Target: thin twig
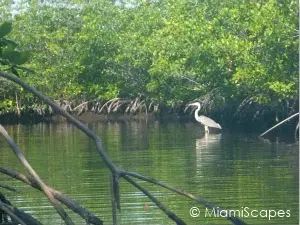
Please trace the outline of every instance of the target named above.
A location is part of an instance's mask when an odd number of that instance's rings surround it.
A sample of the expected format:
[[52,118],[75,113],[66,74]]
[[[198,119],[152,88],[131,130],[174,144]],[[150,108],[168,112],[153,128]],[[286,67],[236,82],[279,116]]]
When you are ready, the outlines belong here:
[[181,76],[182,78],[187,80],[191,82],[197,84],[195,85],[200,85],[200,83],[199,83],[194,80],[190,78],[185,76]]
[[300,121],[298,121],[298,123],[295,129],[294,135],[295,137],[295,142],[297,142],[297,130],[299,130],[299,125]]
[[[145,181],[152,183],[172,191],[176,193],[184,196],[193,200],[197,201],[197,202],[202,204],[206,207],[211,209],[215,209],[221,211],[220,215],[223,212],[220,207],[218,207],[210,203],[206,200],[200,198],[182,189],[179,189],[172,186],[163,182],[156,180],[150,177],[144,176],[140,174],[133,172],[126,171],[122,171],[122,174],[128,175]],[[234,217],[228,216],[227,219],[231,221],[235,224],[239,224],[239,225],[243,224],[245,225],[246,223],[240,219],[236,217]],[[226,216],[225,214],[224,217]]]
[[269,132],[275,128],[279,126],[289,120],[298,115],[299,115],[299,111],[298,113],[296,113],[282,121],[269,129],[260,135],[260,137],[261,137]]
[[117,225],[117,214],[116,199],[114,188],[114,177],[112,174],[110,180],[111,196],[112,211],[113,225]]
[[136,187],[144,193],[150,199],[155,203],[158,207],[159,208],[168,215],[169,218],[176,222],[177,225],[186,225],[186,223],[178,217],[177,216],[177,215],[172,212],[165,206],[152,195],[145,189],[136,182],[126,175],[121,176],[130,183]]

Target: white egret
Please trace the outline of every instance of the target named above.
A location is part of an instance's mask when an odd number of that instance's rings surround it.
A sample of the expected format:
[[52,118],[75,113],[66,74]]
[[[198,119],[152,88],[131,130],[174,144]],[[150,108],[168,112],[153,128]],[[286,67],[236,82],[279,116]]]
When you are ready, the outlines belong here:
[[220,125],[220,124],[217,123],[213,120],[205,116],[201,115],[199,116],[198,114],[201,108],[201,106],[199,102],[194,103],[188,105],[190,106],[195,106],[199,107],[195,110],[195,119],[203,125],[204,125],[205,129],[205,132],[208,133],[209,133],[209,127],[218,128],[218,129],[222,129]]

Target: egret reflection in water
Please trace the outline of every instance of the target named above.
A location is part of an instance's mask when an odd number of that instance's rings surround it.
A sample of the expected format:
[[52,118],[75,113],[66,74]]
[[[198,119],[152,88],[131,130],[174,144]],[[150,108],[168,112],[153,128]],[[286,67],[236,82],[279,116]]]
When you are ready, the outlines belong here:
[[212,148],[210,147],[216,148],[214,147],[220,144],[221,136],[221,134],[209,134],[205,133],[201,138],[197,139],[196,140],[196,150],[200,150],[204,148]]
[[218,155],[219,155],[220,147],[221,134],[211,134],[205,133],[202,137],[195,140],[196,159],[197,171],[197,175],[201,175],[203,173],[201,173],[203,166],[210,164],[211,162],[215,160]]

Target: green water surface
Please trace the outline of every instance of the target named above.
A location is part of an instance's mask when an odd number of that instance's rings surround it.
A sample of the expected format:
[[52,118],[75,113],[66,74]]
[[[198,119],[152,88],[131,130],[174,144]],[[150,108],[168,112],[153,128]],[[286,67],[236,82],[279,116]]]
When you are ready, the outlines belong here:
[[[192,123],[165,123],[153,122],[149,123],[143,122],[134,122],[95,123],[87,125],[102,138],[104,146],[109,155],[117,165],[125,169],[147,175],[197,195],[226,210],[234,210],[247,224],[298,224],[299,216],[299,160],[298,144],[270,143],[259,139],[256,135],[235,134],[224,131],[217,135],[204,135],[204,131],[200,124]],[[6,126],[7,131],[20,147],[33,167],[47,184],[64,193],[84,206],[100,218],[107,224],[112,224],[109,175],[109,171],[100,157],[92,141],[71,124],[38,124],[36,125],[22,125]],[[137,189],[122,179],[120,183],[121,205],[121,211],[118,215],[118,224],[175,224],[165,214]],[[145,187],[171,210],[179,216],[188,224],[232,224],[227,219],[213,215],[212,211],[193,201],[164,189],[139,180],[140,185]],[[0,174],[0,182],[16,187],[21,192],[15,193],[0,189],[3,194],[16,206],[21,208],[35,216],[44,224],[64,224],[43,195],[38,191],[21,182]],[[0,158],[1,166],[10,168],[21,172],[26,173],[4,139],[0,138],[1,153]],[[80,217],[70,211],[70,215],[76,224],[86,224]],[[190,207],[197,207],[200,211],[200,215],[194,218],[190,214]]]

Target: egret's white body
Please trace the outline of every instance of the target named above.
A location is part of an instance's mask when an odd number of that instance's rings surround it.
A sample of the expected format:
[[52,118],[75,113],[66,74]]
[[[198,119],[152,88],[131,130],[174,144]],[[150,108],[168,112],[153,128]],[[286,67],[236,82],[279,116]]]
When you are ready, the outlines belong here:
[[196,102],[197,103],[188,104],[191,106],[195,106],[199,107],[195,110],[195,119],[203,125],[204,125],[205,129],[205,132],[209,133],[209,127],[213,127],[215,128],[222,129],[220,125],[220,124],[217,123],[213,120],[207,117],[202,115],[200,116],[198,115],[200,114],[198,114],[201,108],[201,107],[200,103]]

